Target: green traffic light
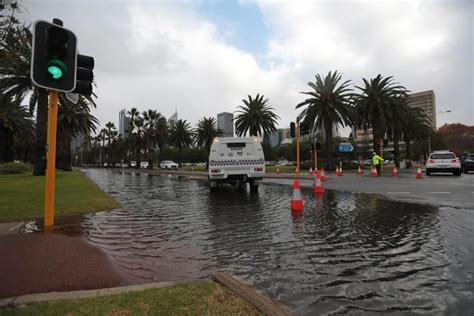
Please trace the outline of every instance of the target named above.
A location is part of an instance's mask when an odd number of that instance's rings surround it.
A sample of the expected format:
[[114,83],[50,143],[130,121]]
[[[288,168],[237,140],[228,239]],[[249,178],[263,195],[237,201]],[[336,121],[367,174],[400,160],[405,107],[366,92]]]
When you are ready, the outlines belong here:
[[52,75],[53,79],[58,79],[62,77],[63,76],[63,72],[62,71],[59,67],[55,66],[49,66],[48,68],[48,72]]
[[67,72],[67,67],[65,63],[60,60],[56,59],[51,59],[47,64],[47,69],[50,74],[51,74],[53,79],[59,79],[63,77]]

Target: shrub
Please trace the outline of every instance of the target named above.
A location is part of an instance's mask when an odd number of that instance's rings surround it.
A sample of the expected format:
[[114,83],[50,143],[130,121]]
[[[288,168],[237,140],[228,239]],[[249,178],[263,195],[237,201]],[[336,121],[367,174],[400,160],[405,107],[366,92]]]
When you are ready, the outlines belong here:
[[18,174],[27,173],[32,171],[32,165],[24,163],[18,162],[20,163],[9,162],[7,163],[0,164],[0,175],[3,174],[3,175],[8,174]]

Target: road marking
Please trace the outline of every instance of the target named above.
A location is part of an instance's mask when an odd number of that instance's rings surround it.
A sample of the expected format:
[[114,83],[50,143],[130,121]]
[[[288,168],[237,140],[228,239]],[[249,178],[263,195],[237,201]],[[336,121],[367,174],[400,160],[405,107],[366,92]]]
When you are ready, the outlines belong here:
[[427,193],[434,194],[451,194],[451,192],[429,192]]
[[387,194],[410,194],[411,192],[402,191],[400,192],[387,192]]

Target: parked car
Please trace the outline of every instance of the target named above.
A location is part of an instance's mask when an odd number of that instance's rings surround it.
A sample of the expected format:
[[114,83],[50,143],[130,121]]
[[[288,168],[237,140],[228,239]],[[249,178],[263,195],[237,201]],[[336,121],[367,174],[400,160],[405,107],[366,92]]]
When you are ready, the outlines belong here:
[[122,163],[122,168],[128,168],[128,164],[126,163]]
[[442,172],[446,172],[453,173],[453,175],[460,176],[461,174],[461,161],[459,157],[458,159],[453,152],[447,151],[436,151],[431,153],[426,163],[426,175],[430,175],[431,173]]
[[474,171],[474,154],[472,153],[468,153],[461,156],[461,164],[462,172],[467,173],[470,171]]
[[118,168],[122,167],[121,166],[121,163],[115,163],[115,167]]
[[178,168],[178,164],[170,160],[165,160],[160,163],[160,168],[163,169],[172,169],[177,170]]
[[371,166],[372,164],[372,160],[368,159],[363,161],[362,162],[362,166]]
[[149,166],[149,162],[145,161],[142,161],[140,164],[140,168],[143,169],[147,169]]
[[131,169],[132,168],[136,168],[137,166],[137,162],[135,161],[131,161],[130,164]]

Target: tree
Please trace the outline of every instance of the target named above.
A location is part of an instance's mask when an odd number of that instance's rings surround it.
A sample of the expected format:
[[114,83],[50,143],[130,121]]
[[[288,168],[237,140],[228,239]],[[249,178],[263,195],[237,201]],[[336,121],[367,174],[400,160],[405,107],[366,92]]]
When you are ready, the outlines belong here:
[[314,131],[318,129],[323,129],[325,133],[325,141],[327,157],[326,166],[328,169],[332,168],[332,152],[333,126],[342,125],[343,127],[347,125],[352,125],[353,121],[353,109],[351,105],[351,98],[352,94],[349,85],[350,80],[340,83],[342,76],[336,70],[333,74],[331,71],[323,78],[320,74],[315,75],[316,81],[307,83],[314,91],[302,92],[310,97],[296,106],[296,109],[306,107],[298,116],[303,119],[303,123],[309,126]]
[[18,99],[12,101],[8,96],[1,96],[0,99],[0,163],[4,162],[13,161],[15,154],[15,146],[14,141],[25,140],[31,139],[33,136],[33,123],[30,117],[31,117],[29,113],[25,107],[19,105]]
[[184,148],[189,147],[193,145],[193,133],[191,129],[190,124],[185,120],[180,119],[172,126],[169,137],[171,145],[178,149],[179,153]]
[[160,113],[155,110],[148,109],[150,110],[145,111],[142,113],[144,120],[145,131],[144,134],[144,141],[145,153],[147,157],[148,164],[148,168],[151,169],[153,168],[153,164],[154,150],[157,143],[157,130],[158,120],[162,117]]
[[[220,137],[224,136],[224,131],[217,127],[216,119],[212,117],[203,117],[198,123],[197,127],[195,131],[195,143],[199,146],[204,148],[207,155],[209,155],[211,146],[214,138],[216,137]],[[209,162],[207,156],[206,168],[207,170]]]
[[269,100],[264,98],[264,96],[257,94],[255,98],[252,98],[252,96],[248,95],[248,100],[242,99],[244,106],[238,106],[239,111],[237,113],[235,120],[235,125],[237,136],[243,136],[249,133],[249,136],[263,136],[263,134],[270,133],[276,130],[275,124],[279,116],[274,113],[274,109],[268,105]]
[[413,141],[424,142],[428,139],[428,136],[431,132],[431,123],[429,118],[425,111],[421,108],[417,107],[407,107],[405,115],[405,119],[399,122],[401,126],[403,133],[403,139],[405,143],[406,149],[406,159],[412,160],[412,150],[411,145]]
[[361,93],[355,96],[355,104],[357,116],[357,125],[365,129],[372,128],[373,132],[373,147],[376,152],[380,152],[380,145],[379,141],[384,138],[385,134],[389,131],[388,126],[397,116],[393,114],[401,104],[400,100],[407,97],[407,89],[401,85],[395,83],[392,76],[384,78],[380,73],[373,79],[368,80],[364,78],[364,87],[355,86]]

